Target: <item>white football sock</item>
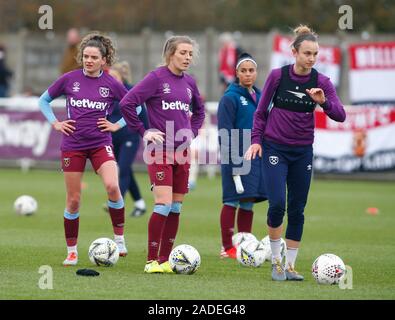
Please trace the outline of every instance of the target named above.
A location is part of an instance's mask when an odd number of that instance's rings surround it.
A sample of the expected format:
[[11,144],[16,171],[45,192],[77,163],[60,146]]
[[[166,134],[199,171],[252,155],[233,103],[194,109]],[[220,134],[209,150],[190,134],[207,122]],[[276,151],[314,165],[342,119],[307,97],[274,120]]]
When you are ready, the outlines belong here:
[[287,248],[286,259],[286,265],[287,267],[291,266],[292,270],[294,268],[296,259],[298,252],[298,248],[293,248],[289,247]]
[[281,261],[281,238],[279,239],[275,239],[277,240],[270,239],[270,245],[272,253],[272,263],[274,263],[276,259]]
[[145,210],[146,209],[146,205],[144,199],[140,199],[136,201],[135,200],[134,206],[135,204],[135,207],[141,210]]
[[124,235],[114,235],[114,239],[115,241],[119,240],[120,241],[124,241]]
[[76,252],[77,254],[77,245],[73,246],[67,246],[67,250],[68,254],[72,252]]

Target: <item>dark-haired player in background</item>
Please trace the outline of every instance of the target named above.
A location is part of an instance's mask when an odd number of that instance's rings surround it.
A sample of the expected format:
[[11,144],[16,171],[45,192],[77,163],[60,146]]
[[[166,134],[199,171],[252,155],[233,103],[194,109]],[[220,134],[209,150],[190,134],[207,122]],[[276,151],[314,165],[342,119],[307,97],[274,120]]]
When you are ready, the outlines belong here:
[[[141,138],[138,132],[132,132],[126,127],[125,127],[113,133],[112,134],[112,138],[115,156],[119,167],[119,181],[121,193],[124,199],[126,194],[128,191],[134,202],[134,208],[131,212],[129,216],[136,217],[142,216],[146,211],[146,205],[144,200],[141,195],[140,189],[134,174],[132,166],[140,145],[140,140]],[[119,81],[129,90],[132,88],[131,72],[129,64],[125,61],[122,61],[114,64],[110,69],[109,72],[113,77]],[[111,122],[118,122],[122,117],[119,105],[117,102],[112,113],[107,119]],[[145,128],[148,128],[147,112],[145,106],[137,106],[137,110],[140,120],[143,121]]]
[[[221,156],[222,199],[223,203],[220,218],[222,241],[222,246],[220,254],[221,258],[236,258],[236,249],[231,242],[234,232],[235,218],[237,222],[237,231],[251,233],[252,229],[254,203],[266,199],[266,194],[262,177],[262,162],[259,158],[252,160],[249,172],[241,174],[236,171],[242,166],[242,162],[237,164],[250,144],[249,134],[253,124],[253,116],[256,110],[261,94],[260,90],[254,86],[257,76],[257,64],[250,54],[244,53],[238,58],[236,66],[236,81],[228,87],[220,101],[218,109],[218,125]],[[245,141],[247,135],[249,141]]]

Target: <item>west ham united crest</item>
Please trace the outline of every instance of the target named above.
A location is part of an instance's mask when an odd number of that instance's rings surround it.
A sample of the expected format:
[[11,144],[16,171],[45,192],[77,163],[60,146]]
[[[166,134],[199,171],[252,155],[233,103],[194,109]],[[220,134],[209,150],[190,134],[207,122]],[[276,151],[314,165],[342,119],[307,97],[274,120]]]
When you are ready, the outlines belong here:
[[108,97],[110,92],[110,89],[106,87],[99,87],[99,91],[100,95],[104,98]]
[[269,156],[269,160],[270,164],[275,165],[279,162],[279,158],[276,156]]
[[168,94],[171,93],[171,89],[169,84],[167,83],[163,83],[163,92],[164,94]]
[[242,105],[245,106],[247,106],[248,105],[248,101],[247,100],[244,96],[240,96],[240,100]]
[[65,167],[69,167],[69,166],[71,162],[70,158],[63,158],[64,166]]
[[189,88],[187,88],[187,92],[189,99],[192,99],[192,90]]
[[165,176],[165,174],[162,170],[162,172],[157,172],[156,175],[157,180],[161,181],[164,180]]
[[78,82],[74,82],[73,85],[72,91],[75,92],[79,92],[80,90],[80,83]]

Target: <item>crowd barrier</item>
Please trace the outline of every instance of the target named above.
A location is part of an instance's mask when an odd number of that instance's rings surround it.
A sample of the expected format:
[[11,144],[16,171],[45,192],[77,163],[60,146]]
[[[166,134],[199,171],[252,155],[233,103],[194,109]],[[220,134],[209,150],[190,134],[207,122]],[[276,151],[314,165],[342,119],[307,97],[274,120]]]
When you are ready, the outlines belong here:
[[[316,126],[314,148],[314,173],[323,173],[351,174],[361,172],[386,172],[395,170],[395,106],[367,106],[346,106],[347,118],[344,123],[338,123],[328,118],[319,107],[315,112]],[[38,107],[38,97],[16,97],[14,98],[0,99],[0,165],[6,163],[10,165],[25,167],[38,166],[58,167],[60,155],[59,149],[61,137],[44,118]],[[220,161],[218,154],[217,107],[219,102],[206,102],[206,119],[198,140],[194,142],[194,146],[200,155],[199,162],[211,176],[217,172]],[[65,100],[57,99],[51,104],[58,119],[66,119]],[[141,144],[135,163],[143,167],[143,155],[144,144]]]

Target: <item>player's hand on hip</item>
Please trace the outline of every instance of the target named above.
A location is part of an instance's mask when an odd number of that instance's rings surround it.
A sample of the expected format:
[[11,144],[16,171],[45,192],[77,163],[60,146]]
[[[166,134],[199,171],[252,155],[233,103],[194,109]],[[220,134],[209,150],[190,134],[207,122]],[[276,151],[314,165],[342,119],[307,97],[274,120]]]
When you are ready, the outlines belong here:
[[154,130],[148,130],[146,131],[145,131],[143,139],[147,141],[150,141],[154,143],[155,144],[159,144],[164,142],[164,135],[166,134],[158,130],[152,131]]
[[75,123],[75,120],[67,120],[63,121],[56,121],[52,124],[53,128],[57,131],[59,131],[68,136],[74,132],[75,128],[72,124]]
[[244,156],[245,159],[248,160],[255,159],[257,154],[258,154],[259,157],[262,157],[262,146],[259,144],[255,144],[257,143],[253,144],[249,147]]
[[313,88],[309,89],[306,89],[306,91],[309,95],[315,102],[319,104],[323,104],[326,100],[324,92],[321,88]]
[[98,127],[102,130],[99,131],[104,132],[115,132],[120,129],[120,125],[116,123],[113,123],[109,121],[105,118],[99,118],[97,122]]

